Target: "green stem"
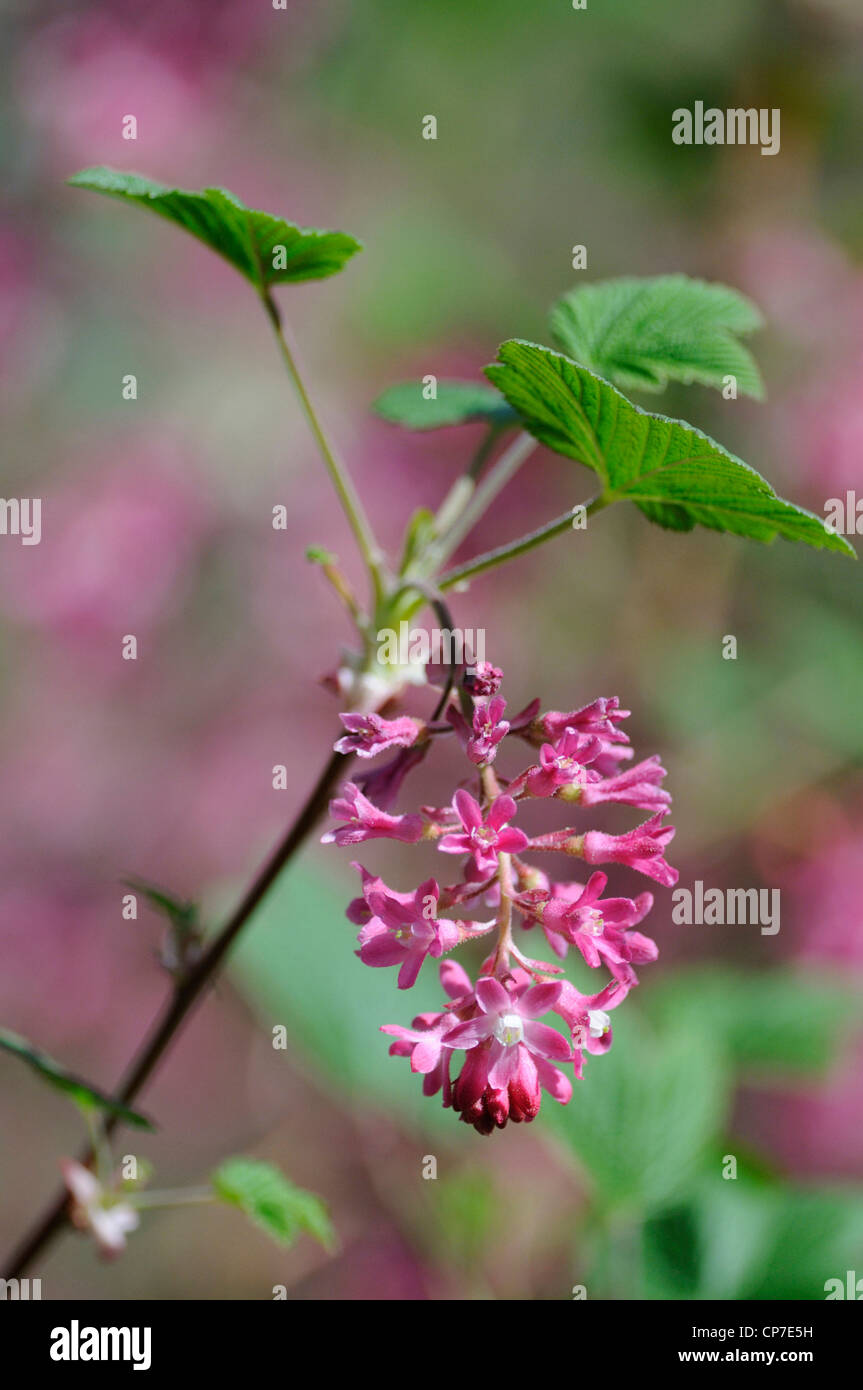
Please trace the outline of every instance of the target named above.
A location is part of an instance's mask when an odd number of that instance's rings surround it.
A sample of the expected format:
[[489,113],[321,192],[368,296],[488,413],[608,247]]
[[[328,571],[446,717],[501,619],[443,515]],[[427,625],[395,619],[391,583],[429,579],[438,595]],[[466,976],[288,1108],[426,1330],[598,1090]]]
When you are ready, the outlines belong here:
[[[577,509],[573,508],[532,532],[476,557],[462,565],[446,572],[437,580],[437,586],[441,591],[449,589],[474,576],[531,550],[547,541],[572,529],[572,521]],[[612,499],[605,496],[598,496],[586,505],[586,515],[591,516],[609,504]]]
[[110,1149],[107,1139],[103,1135],[92,1109],[88,1106],[81,1106],[88,1138],[94,1155],[95,1167],[95,1176],[102,1186],[106,1187],[110,1185],[112,1164]]
[[217,1200],[212,1188],[185,1189],[154,1191],[130,1195],[127,1199],[138,1209],[163,1208],[205,1203],[212,1203]]
[[478,485],[466,505],[437,544],[431,547],[435,569],[451,556],[485,512],[494,499],[537,446],[536,439],[524,432],[519,434],[498,460],[483,482]]
[[456,479],[435,516],[435,532],[438,537],[442,537],[456,523],[475,492],[484,467],[496,443],[502,427],[493,423],[487,431],[473,457],[467,471]]
[[375,594],[378,598],[382,591],[381,569],[384,555],[377,543],[365,510],[344,463],[338,456],[328,439],[306,389],[287,339],[278,308],[267,290],[261,292],[262,302],[273,327],[281,354],[322,457],[373,582]]

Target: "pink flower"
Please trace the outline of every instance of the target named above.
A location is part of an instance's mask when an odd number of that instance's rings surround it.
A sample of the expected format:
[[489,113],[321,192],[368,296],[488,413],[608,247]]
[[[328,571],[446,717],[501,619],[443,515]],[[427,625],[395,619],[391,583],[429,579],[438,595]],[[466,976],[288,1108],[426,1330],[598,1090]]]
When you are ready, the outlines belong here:
[[495,759],[498,745],[510,730],[509,722],[503,719],[506,701],[498,696],[489,700],[481,699],[475,700],[472,725],[468,725],[460,711],[454,706],[448,707],[447,716],[466,750],[470,761],[476,765],[489,764]]
[[[547,740],[554,742],[569,728],[583,735],[593,735],[600,739],[600,749],[592,761],[592,769],[604,776],[613,775],[619,762],[633,757],[628,737],[618,726],[620,720],[629,717],[629,711],[620,710],[617,697],[598,699],[579,710],[568,712],[550,711],[533,719],[521,736],[538,745]],[[513,720],[513,730],[519,727]]]
[[620,709],[618,697],[598,699],[578,710],[567,713],[549,711],[534,721],[534,731],[553,741],[561,737],[569,728],[579,733],[599,735],[612,742],[628,742],[628,736],[617,727],[620,720],[630,717],[630,711]]
[[[414,1020],[411,1029],[397,1025],[381,1025],[381,1031],[395,1037],[396,1041],[389,1047],[390,1056],[409,1056],[412,1071],[424,1075],[423,1094],[432,1095],[443,1089],[443,1104],[447,1107],[451,1104],[450,1071],[451,1052],[443,1047],[443,1039],[457,1021],[451,1012],[419,1014]],[[441,985],[456,1007],[468,1007],[474,1002],[471,981],[463,969],[457,962],[449,961],[441,963],[440,972]]]
[[330,803],[329,811],[331,816],[348,821],[348,824],[327,832],[320,838],[323,844],[351,845],[378,838],[388,838],[407,843],[416,843],[423,837],[423,818],[415,814],[391,816],[372,803],[359,789],[355,783],[347,782],[342,790],[342,794]]
[[[469,782],[457,788],[449,805],[420,805],[421,815],[395,817],[349,782],[331,810],[349,822],[324,838],[347,844],[378,836],[433,843],[446,854],[465,856],[458,882],[442,886],[430,878],[408,893],[395,892],[359,865],[364,891],[348,905],[347,916],[360,928],[358,956],[371,966],[397,966],[399,988],[412,987],[425,960],[492,931],[497,935],[474,987],[461,967],[444,961],[440,976],[450,1001],[438,1012],[418,1014],[410,1028],[387,1024],[391,1055],[409,1056],[412,1070],[422,1075],[425,1094],[443,1093],[443,1102],[484,1135],[511,1122],[529,1122],[539,1113],[543,1089],[562,1104],[572,1097],[572,1082],[557,1064],[571,1061],[580,1080],[585,1052],[604,1053],[612,1040],[609,1014],[638,982],[634,966],[657,959],[657,944],[635,929],[652,908],[653,894],[606,898],[607,874],[595,871],[586,883],[556,881],[528,860],[536,852],[560,853],[593,863],[622,862],[669,886],[678,878],[663,856],[674,829],[662,824],[670,797],[660,786],[666,771],[654,756],[621,773],[620,762],[633,754],[619,725],[626,716],[615,699],[597,700],[577,711],[540,715],[538,699],[507,721],[505,700],[497,693],[499,673],[493,667],[447,693],[430,723],[383,769],[382,796],[392,773],[397,786],[406,767],[421,759],[452,725],[472,766]],[[530,837],[510,824],[521,797],[553,798],[587,806],[613,801],[656,811],[646,823],[620,836],[566,826]],[[591,968],[605,967],[612,979],[594,995],[584,995],[561,976],[561,966],[526,955],[517,934],[539,924],[559,958],[574,945]],[[369,753],[397,743],[412,721],[345,716],[345,750]],[[538,762],[509,781],[491,766],[508,732],[540,749]],[[492,921],[440,917],[441,912],[475,912],[480,903],[490,910]],[[550,1009],[567,1022],[567,1036],[539,1019]],[[458,1076],[451,1081],[451,1055],[461,1049],[466,1054]]]
[[617,1007],[627,996],[629,985],[614,980],[595,996],[584,996],[568,981],[560,981],[561,991],[554,1009],[567,1023],[570,1028],[572,1037],[574,1069],[577,1080],[583,1079],[583,1050],[598,1056],[608,1051],[612,1043],[612,1030],[608,1011]]
[[509,790],[514,791],[523,785],[529,795],[533,797],[550,797],[561,791],[574,792],[584,785],[592,775],[586,768],[602,751],[602,742],[595,736],[583,736],[568,727],[554,744],[546,743],[541,746],[539,765],[531,768]]
[[416,742],[422,727],[418,721],[408,717],[385,719],[375,713],[343,713],[338,716],[348,733],[335,743],[334,749],[345,754],[355,753],[362,758],[371,758],[392,747],[409,748]]
[[496,1126],[502,1128],[509,1118],[517,1122],[532,1120],[539,1111],[542,1085],[560,1101],[568,1100],[571,1089],[564,1075],[550,1062],[571,1060],[572,1052],[568,1041],[555,1029],[536,1020],[560,1002],[562,981],[509,991],[496,979],[484,977],[476,983],[475,996],[479,1011],[475,1017],[449,1028],[441,1041],[446,1049],[463,1048],[470,1053],[453,1088],[453,1107],[461,1112],[461,1119],[487,1134]]
[[521,830],[505,827],[516,811],[516,804],[512,797],[505,795],[498,796],[489,807],[485,821],[479,803],[466,791],[459,789],[453,797],[453,806],[465,833],[450,833],[443,836],[438,846],[441,851],[454,854],[467,853],[472,855],[479,872],[496,868],[498,853],[516,853],[525,848],[528,842],[527,837]]
[[635,898],[601,898],[608,877],[600,871],[592,874],[586,886],[573,883],[554,884],[550,892],[536,891],[521,895],[514,900],[522,910],[535,915],[542,925],[552,949],[563,959],[569,943],[575,945],[591,969],[606,964],[614,977],[632,984],[638,983],[629,963],[634,959],[641,961],[656,959],[659,951],[654,942],[628,929],[642,921],[652,908],[653,896],[648,891]]
[[103,1186],[89,1169],[72,1160],[61,1160],[61,1166],[65,1184],[71,1195],[71,1219],[76,1226],[91,1232],[101,1254],[106,1258],[113,1258],[125,1249],[127,1234],[139,1226],[139,1216],[130,1203],[120,1200]]
[[503,672],[486,661],[476,663],[472,676],[469,671],[464,682],[472,696],[477,697],[495,695],[499,689],[503,679]]
[[573,788],[573,796],[565,795],[565,799],[576,801],[585,808],[605,802],[617,802],[648,811],[663,811],[671,804],[670,794],[658,785],[667,774],[658,757],[654,756],[617,775],[593,782],[586,782],[577,788]]
[[636,869],[665,886],[672,886],[678,881],[678,872],[666,863],[662,852],[674,835],[674,827],[660,825],[665,812],[661,811],[635,829],[617,836],[597,831],[588,831],[583,840],[583,857],[588,864],[609,862],[622,863]]
[[[398,987],[404,989],[413,986],[427,953],[435,958],[455,946],[461,940],[458,923],[436,917],[440,888],[434,879],[425,880],[413,893],[400,893],[388,888],[380,878],[373,877],[357,864],[363,878],[363,902],[367,916],[358,938],[361,948],[358,954],[364,963],[376,967],[399,965]],[[358,905],[356,899],[348,911],[355,921]]]

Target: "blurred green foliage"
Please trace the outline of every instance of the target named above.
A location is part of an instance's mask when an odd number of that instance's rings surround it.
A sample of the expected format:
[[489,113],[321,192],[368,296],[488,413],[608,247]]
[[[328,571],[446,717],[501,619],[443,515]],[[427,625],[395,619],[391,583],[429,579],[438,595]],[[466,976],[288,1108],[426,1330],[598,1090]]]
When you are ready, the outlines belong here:
[[[758,974],[709,964],[679,969],[641,988],[613,1017],[616,1041],[607,1055],[586,1059],[585,1074],[567,1107],[546,1098],[534,1126],[561,1148],[587,1181],[591,1201],[570,1232],[578,1275],[594,1298],[823,1298],[823,1281],[863,1262],[863,1190],[800,1189],[788,1184],[734,1142],[730,1112],[735,1086],[743,1080],[807,1077],[824,1071],[848,1037],[855,1018],[855,994],[846,984],[786,968]],[[280,882],[237,954],[236,973],[266,1029],[284,1023],[294,1047],[321,1078],[364,1108],[384,1107],[406,1128],[428,1132],[430,1142],[467,1145],[480,1166],[435,1187],[433,1250],[452,1267],[474,1269],[493,1230],[499,1205],[482,1165],[485,1141],[441,1107],[439,1097],[425,1100],[405,1058],[390,1058],[377,1026],[384,1021],[408,1022],[418,1011],[441,1006],[435,971],[426,966],[415,989],[397,993],[391,971],[368,969],[352,958],[354,930],[343,914],[353,890],[340,867],[306,863]],[[508,1131],[493,1141],[507,1143]]]

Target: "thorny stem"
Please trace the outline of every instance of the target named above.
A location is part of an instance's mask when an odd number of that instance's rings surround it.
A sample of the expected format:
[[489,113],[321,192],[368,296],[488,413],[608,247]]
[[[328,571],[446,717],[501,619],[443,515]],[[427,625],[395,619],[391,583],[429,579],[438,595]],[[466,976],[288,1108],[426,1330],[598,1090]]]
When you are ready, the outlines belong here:
[[380,598],[382,587],[381,569],[383,558],[361,500],[344,463],[340,460],[328,439],[306,389],[287,339],[279,310],[268,291],[263,290],[261,294],[262,302],[273,327],[280,351],[304,412],[346,516],[372,579],[376,597]]
[[[529,551],[572,528],[573,519],[578,509],[573,508],[534,531],[474,558],[440,576],[436,584],[440,590],[447,590],[476,575]],[[586,516],[591,516],[609,504],[613,499],[600,494],[585,505]]]
[[[326,805],[349,760],[343,754],[333,753],[285,837],[262,867],[225,925],[173,991],[118,1086],[114,1099],[123,1105],[129,1106],[147,1082],[217,971],[230,948],[286,865],[311,831]],[[68,1192],[63,1188],[32,1231],[11,1256],[3,1278],[17,1278],[66,1223]],[[99,1137],[104,1141],[118,1124],[118,1115],[108,1115],[100,1128]],[[78,1159],[86,1167],[94,1161],[94,1146],[88,1145]]]

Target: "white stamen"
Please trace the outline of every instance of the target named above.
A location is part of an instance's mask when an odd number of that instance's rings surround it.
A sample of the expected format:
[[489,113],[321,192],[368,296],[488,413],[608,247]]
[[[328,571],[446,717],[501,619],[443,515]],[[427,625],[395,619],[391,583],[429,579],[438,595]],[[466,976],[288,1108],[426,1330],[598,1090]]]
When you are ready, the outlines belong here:
[[523,1039],[524,1033],[522,1017],[518,1013],[499,1014],[494,1031],[494,1036],[499,1042],[508,1047],[520,1043]]
[[609,1015],[605,1012],[601,1010],[590,1010],[588,1014],[589,1028],[590,1036],[594,1038],[601,1038],[610,1028],[610,1022]]

